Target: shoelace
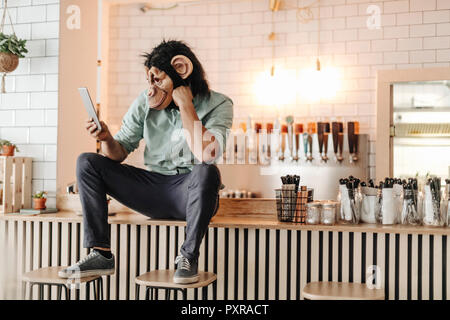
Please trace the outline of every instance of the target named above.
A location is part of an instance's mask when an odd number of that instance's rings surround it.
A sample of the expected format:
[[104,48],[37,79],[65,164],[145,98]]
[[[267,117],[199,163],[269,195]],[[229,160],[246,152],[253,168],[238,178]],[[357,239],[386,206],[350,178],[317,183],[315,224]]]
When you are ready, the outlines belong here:
[[191,267],[190,263],[188,259],[181,255],[178,255],[175,260],[175,264],[177,264],[181,263],[180,268],[185,270],[190,271]]
[[94,256],[97,256],[98,254],[99,253],[94,250],[92,251],[90,252],[92,253],[88,253],[90,254],[86,256],[78,262],[77,261],[77,265],[80,265],[87,261],[89,259]]

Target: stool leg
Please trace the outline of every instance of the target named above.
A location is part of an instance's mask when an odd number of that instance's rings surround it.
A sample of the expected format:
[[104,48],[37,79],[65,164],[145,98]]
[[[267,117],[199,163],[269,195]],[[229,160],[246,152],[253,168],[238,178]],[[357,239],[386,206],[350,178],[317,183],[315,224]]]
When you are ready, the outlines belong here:
[[90,282],[86,283],[86,300],[90,300],[90,283],[88,283]]
[[145,299],[148,300],[149,300],[150,287],[146,287],[146,295]]
[[102,276],[99,280],[100,288],[100,299],[102,300],[104,299],[103,294],[103,280]]
[[139,300],[139,292],[140,286],[137,284],[135,284],[135,300]]
[[98,286],[98,280],[99,279],[93,281],[94,300],[98,300],[97,288]]
[[183,296],[183,300],[187,300],[187,289],[182,289]]
[[170,290],[169,289],[165,289],[165,300],[170,300]]
[[69,287],[65,286],[65,296],[66,300],[71,300],[71,292]]
[[39,300],[44,300],[44,286],[43,284],[39,284]]
[[61,285],[57,285],[57,300],[61,300],[62,292],[62,287]]
[[29,283],[29,300],[32,300],[32,294],[33,284],[31,283]]

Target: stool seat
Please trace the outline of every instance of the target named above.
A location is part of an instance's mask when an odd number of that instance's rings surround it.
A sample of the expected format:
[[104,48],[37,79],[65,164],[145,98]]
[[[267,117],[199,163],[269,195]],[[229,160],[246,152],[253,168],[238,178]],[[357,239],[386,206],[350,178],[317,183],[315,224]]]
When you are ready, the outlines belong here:
[[102,277],[100,276],[92,276],[77,278],[62,278],[58,276],[58,272],[63,269],[68,268],[65,266],[54,266],[52,267],[46,267],[27,272],[23,274],[22,279],[23,281],[35,283],[58,284],[63,284],[63,285],[89,282]]
[[143,274],[137,277],[135,281],[137,284],[149,287],[171,288],[178,289],[198,288],[207,286],[216,280],[217,278],[216,274],[209,272],[205,272],[199,271],[199,281],[194,283],[186,284],[179,284],[174,282],[173,277],[176,270],[155,270]]
[[384,300],[385,296],[384,289],[369,289],[366,284],[354,283],[330,282],[309,282],[303,289],[303,295],[305,299],[314,300]]

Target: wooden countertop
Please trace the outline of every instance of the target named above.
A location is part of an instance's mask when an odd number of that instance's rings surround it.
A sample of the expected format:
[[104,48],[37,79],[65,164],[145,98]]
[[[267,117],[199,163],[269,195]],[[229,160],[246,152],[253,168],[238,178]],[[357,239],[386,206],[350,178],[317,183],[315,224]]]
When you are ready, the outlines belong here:
[[[298,230],[327,231],[357,232],[380,233],[428,234],[441,235],[450,235],[450,228],[444,227],[409,226],[409,225],[389,225],[366,224],[350,225],[338,224],[333,226],[319,225],[302,225],[297,223],[279,222],[275,214],[269,214],[265,213],[261,214],[253,213],[249,214],[241,213],[243,214],[217,215],[211,220],[210,227],[245,228],[277,229]],[[0,215],[0,220],[48,222],[81,222],[83,218],[72,211],[61,211],[56,214],[45,214],[30,216],[31,215],[9,214]],[[113,216],[108,217],[109,223],[114,224],[149,225],[160,225],[181,226],[185,225],[185,221],[150,219],[143,215],[132,212],[120,212]]]

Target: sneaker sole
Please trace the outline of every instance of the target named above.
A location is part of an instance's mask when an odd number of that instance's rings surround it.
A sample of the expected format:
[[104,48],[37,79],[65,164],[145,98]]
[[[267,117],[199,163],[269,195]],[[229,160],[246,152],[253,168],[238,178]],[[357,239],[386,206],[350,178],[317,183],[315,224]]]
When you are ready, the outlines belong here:
[[107,270],[103,269],[104,270],[99,269],[101,270],[93,270],[76,272],[74,273],[58,272],[58,276],[62,278],[76,278],[76,279],[85,277],[96,276],[111,275],[115,273],[115,269],[111,269]]
[[188,284],[198,282],[199,278],[199,276],[197,275],[192,277],[174,278],[173,277],[174,283],[181,284]]

